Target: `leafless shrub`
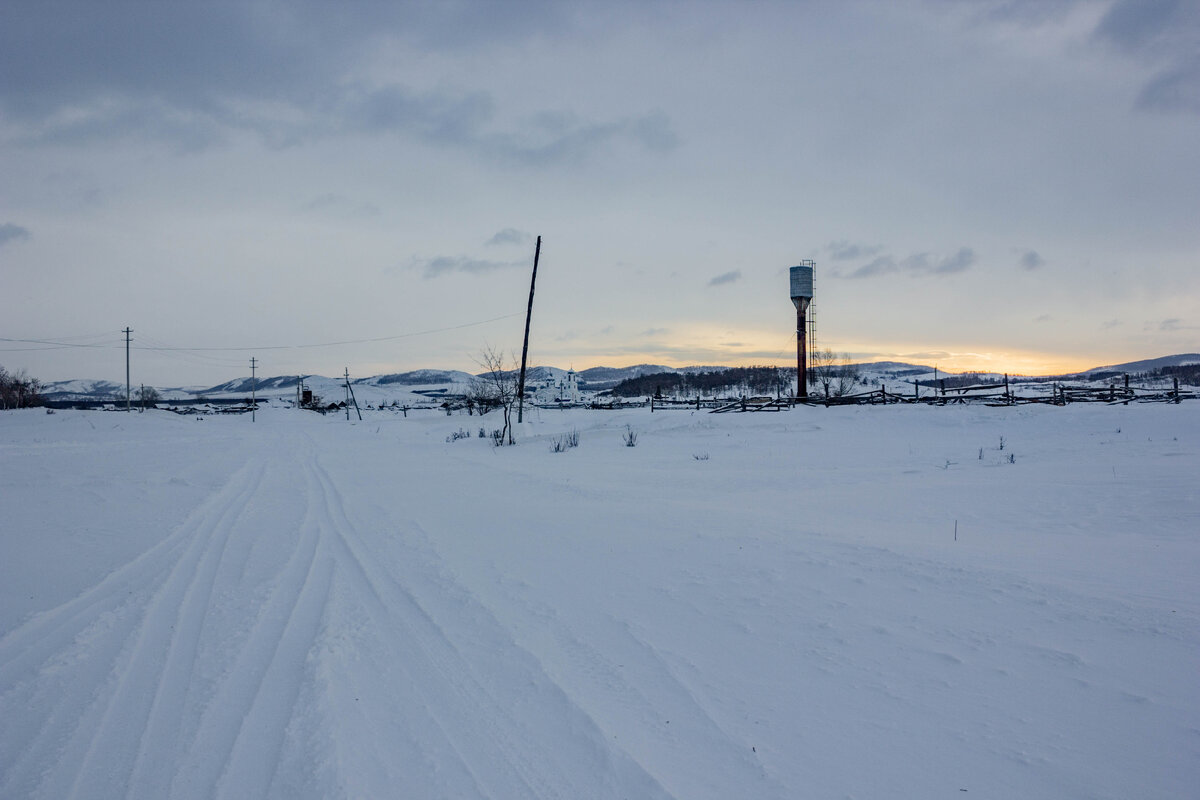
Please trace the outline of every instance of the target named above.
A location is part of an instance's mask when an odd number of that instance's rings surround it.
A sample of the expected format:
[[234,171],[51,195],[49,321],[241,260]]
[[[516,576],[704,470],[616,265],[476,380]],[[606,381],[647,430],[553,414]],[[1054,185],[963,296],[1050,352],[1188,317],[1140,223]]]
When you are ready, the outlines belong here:
[[551,448],[552,452],[557,453],[565,452],[567,450],[578,446],[579,438],[578,431],[574,429],[573,430],[560,436],[554,437],[551,441]]
[[468,399],[478,407],[481,415],[494,408],[500,409],[503,414],[503,427],[496,441],[496,445],[515,444],[512,436],[511,411],[517,400],[517,375],[515,369],[508,366],[504,356],[487,346],[481,353],[478,362],[484,371],[476,377],[469,391]]
[[851,363],[848,355],[835,353],[829,349],[815,350],[809,356],[808,382],[811,387],[817,389],[819,395],[826,397],[841,397],[851,393],[860,379],[860,370],[857,364]]

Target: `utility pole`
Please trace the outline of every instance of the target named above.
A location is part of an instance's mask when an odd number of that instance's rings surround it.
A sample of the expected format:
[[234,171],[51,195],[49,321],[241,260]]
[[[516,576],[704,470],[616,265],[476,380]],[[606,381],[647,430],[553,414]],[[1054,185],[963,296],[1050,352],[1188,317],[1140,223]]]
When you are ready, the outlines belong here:
[[252,422],[256,421],[256,380],[255,376],[256,368],[256,358],[252,357],[250,360],[252,375]]
[[523,422],[523,400],[526,371],[527,354],[529,338],[530,325],[538,264],[540,255],[541,237],[539,234],[536,241],[535,256],[528,302],[521,363],[517,390],[518,396],[518,423]]
[[124,329],[126,350],[126,398],[127,412],[131,411],[130,397],[131,393],[130,388],[130,338],[131,330],[128,326]]
[[362,421],[361,411],[359,407],[350,382],[348,374],[348,368],[346,368],[345,375],[345,385],[347,394],[346,411],[347,420],[349,420],[349,411],[350,403],[352,402],[356,411],[359,421]]

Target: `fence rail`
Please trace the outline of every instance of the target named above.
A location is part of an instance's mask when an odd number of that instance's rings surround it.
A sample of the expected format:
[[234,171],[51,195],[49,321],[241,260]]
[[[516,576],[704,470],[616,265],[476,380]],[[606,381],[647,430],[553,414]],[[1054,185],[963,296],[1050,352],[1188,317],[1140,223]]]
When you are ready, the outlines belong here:
[[888,390],[885,386],[870,391],[838,397],[800,398],[790,400],[795,404],[832,406],[837,405],[882,404],[902,403],[936,405],[967,404],[982,404],[996,406],[1035,404],[1065,405],[1082,402],[1102,402],[1110,404],[1119,404],[1155,402],[1176,403],[1200,397],[1194,388],[1181,388],[1176,379],[1171,388],[1161,387],[1153,388],[1130,386],[1127,378],[1123,385],[1112,384],[1106,387],[1082,386],[1054,383],[1040,392],[1022,394],[1010,382],[952,387],[940,386],[936,388],[925,386],[928,393],[921,395],[922,384],[913,384],[912,396]]

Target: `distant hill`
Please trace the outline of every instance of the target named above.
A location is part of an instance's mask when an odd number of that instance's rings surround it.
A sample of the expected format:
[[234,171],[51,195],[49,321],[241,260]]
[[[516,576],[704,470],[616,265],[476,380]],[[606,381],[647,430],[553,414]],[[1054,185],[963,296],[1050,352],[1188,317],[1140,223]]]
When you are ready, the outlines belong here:
[[[404,397],[406,391],[427,395],[432,391],[457,393],[474,378],[471,374],[460,370],[421,369],[352,379],[352,386],[363,387],[369,397],[381,398]],[[258,379],[254,384],[249,377],[242,377],[209,387],[155,387],[165,399],[207,396],[249,396],[252,386],[261,395],[287,395],[294,391],[298,375],[286,375]],[[577,371],[582,388],[593,392],[611,389],[623,381],[655,374],[673,373],[687,376],[722,371],[729,367],[703,366],[670,367],[650,364],[639,364],[625,367],[593,367]],[[91,401],[124,400],[125,383],[112,381],[75,379],[46,383],[41,394],[51,401]],[[1200,364],[1200,353],[1187,353],[1093,368],[1079,373],[1048,377],[1093,380],[1102,375],[1127,373],[1132,375],[1146,373],[1166,368]],[[859,372],[868,380],[922,377],[934,373],[932,366],[891,361],[858,363]],[[304,383],[322,396],[334,397],[344,384],[339,377],[303,376]],[[542,365],[527,370],[527,384],[535,384],[548,379],[559,379],[568,372],[562,368]],[[939,368],[940,375],[948,376],[956,374]]]
[[612,388],[623,381],[654,374],[672,373],[691,374],[727,369],[727,367],[713,366],[687,366],[678,368],[659,365],[642,364],[626,367],[594,367],[583,370],[578,373],[583,388],[592,391],[601,391]]
[[650,374],[673,371],[673,368],[657,365],[642,364],[633,366],[616,368],[610,367],[595,367],[582,370],[578,374],[583,387],[590,390],[603,390],[611,388],[624,380]]
[[192,394],[203,395],[237,394],[244,393],[248,396],[253,388],[260,392],[279,389],[290,388],[294,390],[299,376],[291,375],[266,378],[260,378],[253,382],[249,377],[236,379],[204,389],[191,392]]
[[[904,362],[884,361],[877,362],[865,362],[856,364],[861,372],[881,375],[891,377],[905,377],[933,373],[935,367],[924,365],[916,365]],[[943,370],[939,370],[945,374],[950,374]]]
[[1078,374],[1080,376],[1086,376],[1095,373],[1127,373],[1131,374],[1151,372],[1166,367],[1174,367],[1200,363],[1200,354],[1193,353],[1189,354],[1181,354],[1094,368]]
[[113,382],[100,380],[69,380],[51,382],[44,385],[41,394],[48,399],[71,399],[115,397],[124,398],[126,387],[124,383],[118,384]]
[[395,373],[354,380],[352,383],[378,386],[395,385],[427,385],[451,383],[469,383],[474,376],[466,372],[454,370],[423,369],[400,373]]

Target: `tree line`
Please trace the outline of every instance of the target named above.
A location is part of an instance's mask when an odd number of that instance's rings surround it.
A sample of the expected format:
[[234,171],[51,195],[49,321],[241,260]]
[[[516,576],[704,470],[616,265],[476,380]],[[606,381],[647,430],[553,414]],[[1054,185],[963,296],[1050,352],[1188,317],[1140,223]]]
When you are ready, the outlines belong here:
[[41,405],[42,401],[41,395],[42,385],[38,379],[30,377],[22,370],[15,373],[9,373],[4,367],[0,365],[0,409],[11,409],[31,407]]
[[786,392],[794,380],[795,370],[765,366],[752,366],[688,373],[667,372],[656,373],[625,379],[611,389],[612,395],[620,397],[648,397],[709,395],[736,392],[744,394],[775,394],[777,390]]
[[[616,397],[686,397],[724,395],[778,395],[789,396],[795,391],[796,369],[791,367],[749,366],[689,373],[669,372],[655,373],[623,380],[609,391]],[[862,379],[860,366],[850,362],[849,357],[826,349],[810,353],[807,375],[810,395],[821,397],[839,397],[853,393]]]
[[1167,378],[1174,378],[1178,379],[1180,383],[1192,385],[1200,385],[1200,364],[1186,364],[1188,365],[1168,366],[1162,367],[1154,373],[1156,377]]

